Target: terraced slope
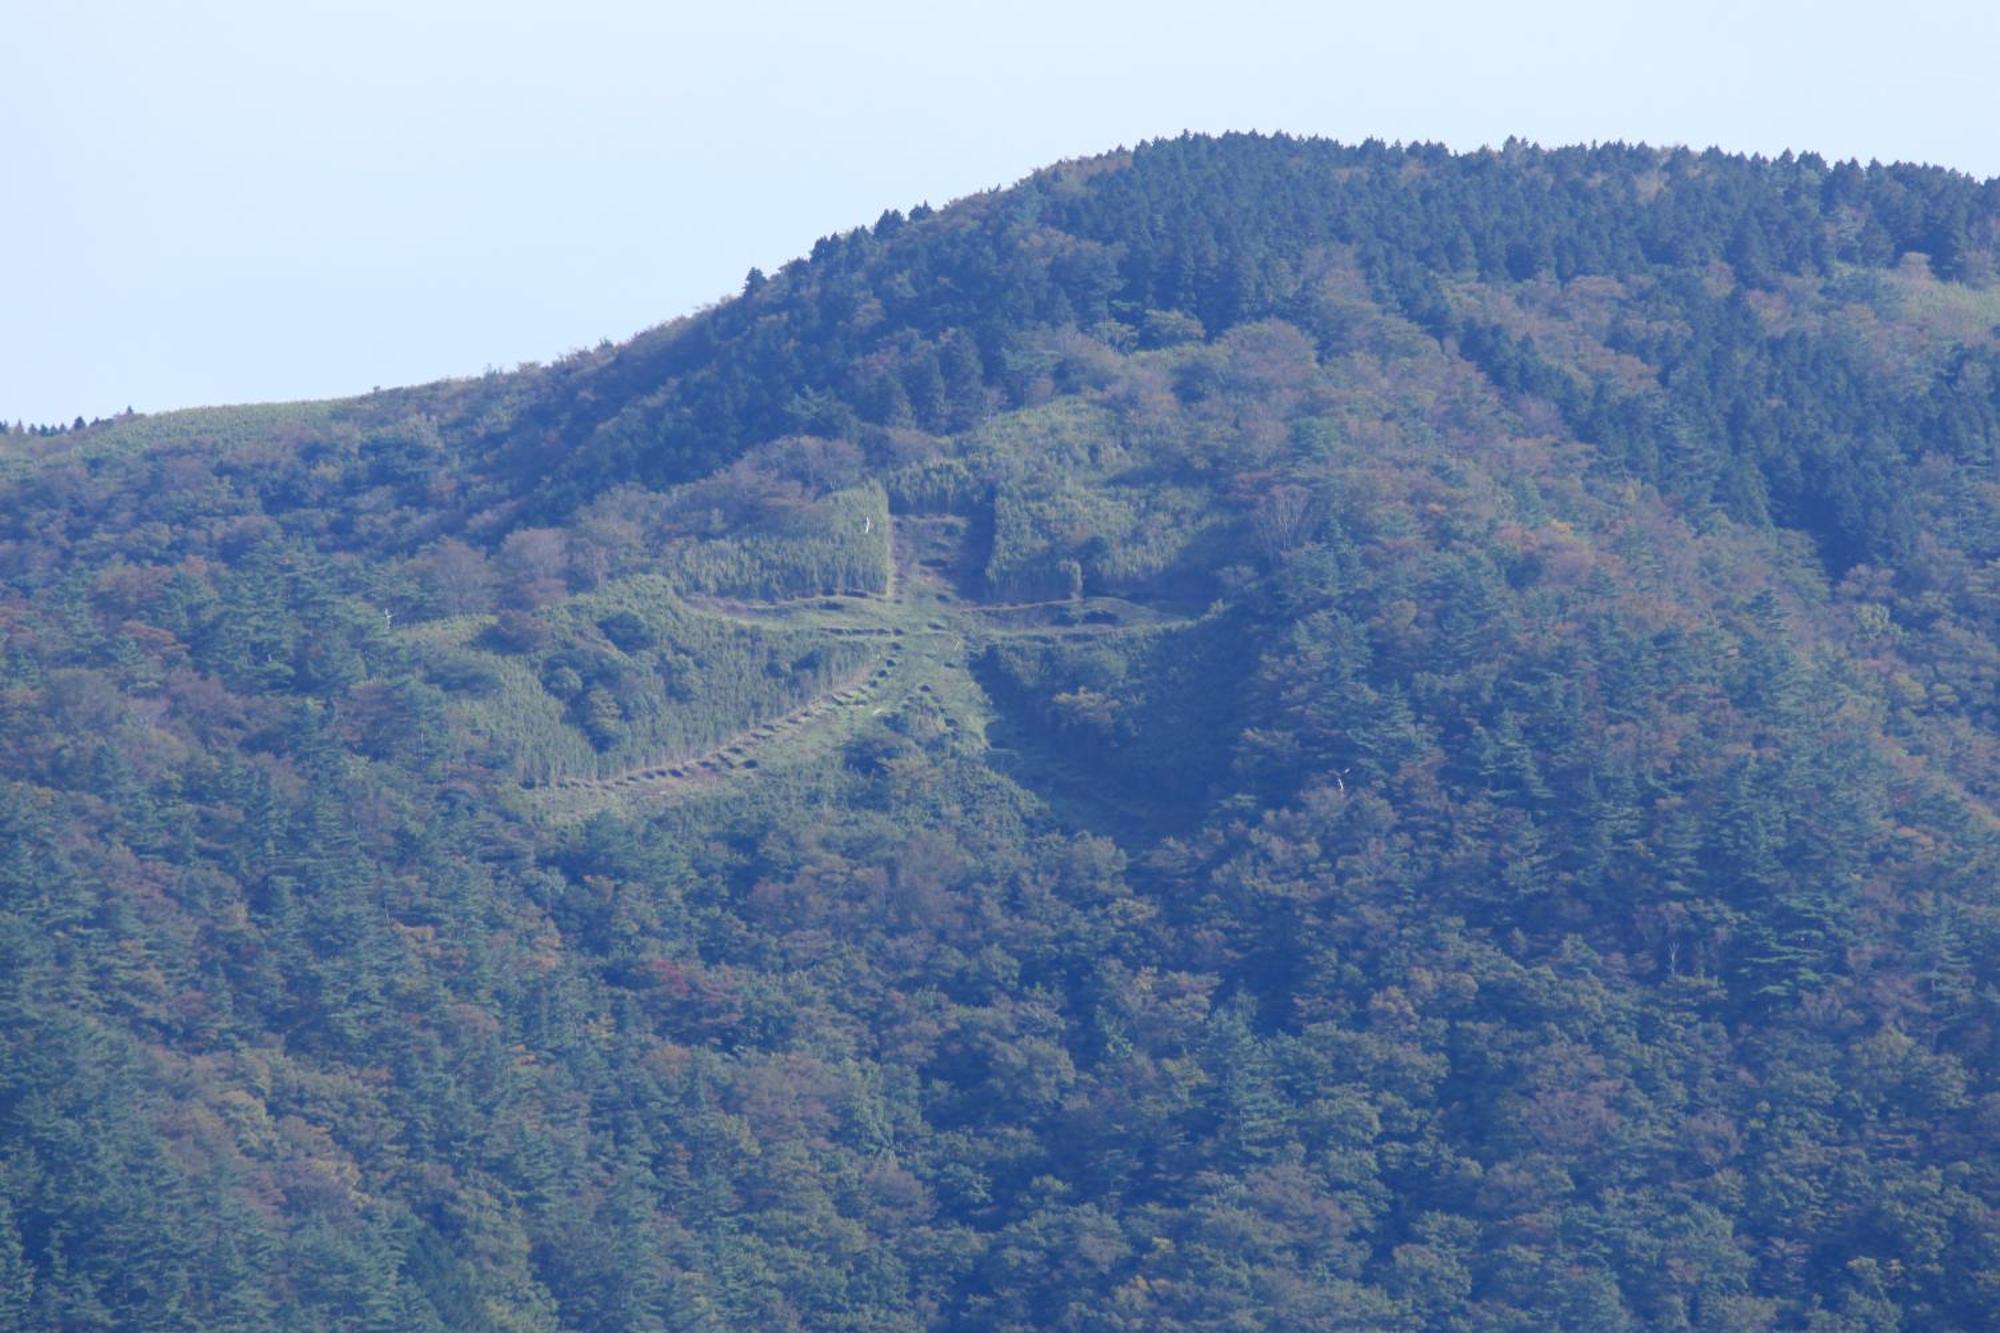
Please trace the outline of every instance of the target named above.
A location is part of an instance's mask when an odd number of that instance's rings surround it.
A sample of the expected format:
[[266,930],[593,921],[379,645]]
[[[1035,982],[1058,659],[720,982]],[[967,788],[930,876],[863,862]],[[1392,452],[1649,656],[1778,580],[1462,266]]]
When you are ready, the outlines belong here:
[[[758,721],[702,750],[661,756],[609,774],[527,785],[546,815],[573,820],[606,809],[667,801],[732,780],[750,780],[785,766],[837,762],[840,747],[869,723],[887,721],[919,701],[939,714],[941,726],[961,742],[984,752],[998,711],[971,669],[984,645],[997,639],[1081,643],[1110,639],[1134,629],[1157,629],[1186,621],[1128,599],[1105,597],[990,604],[966,600],[953,588],[939,562],[920,562],[914,541],[895,523],[883,593],[761,601],[714,598],[688,599],[702,614],[737,623],[805,632],[831,640],[869,640],[881,645],[881,656],[793,709]],[[1072,763],[1057,763],[1038,747],[1027,727],[1002,723],[999,760],[1005,770],[1029,786],[1066,788],[1087,807],[1131,830],[1147,826],[1153,813],[1119,797]]]

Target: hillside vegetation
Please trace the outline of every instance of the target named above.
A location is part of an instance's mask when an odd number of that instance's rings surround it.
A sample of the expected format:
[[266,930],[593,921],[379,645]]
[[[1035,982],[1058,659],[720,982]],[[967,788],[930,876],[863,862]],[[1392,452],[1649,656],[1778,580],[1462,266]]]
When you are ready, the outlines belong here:
[[553,365],[321,404],[169,414],[0,440],[0,1327],[63,1329],[1968,1329],[2000,1306],[2000,185],[1935,169],[1611,147],[1487,152],[1235,136],[1150,143],[832,238],[716,309]]

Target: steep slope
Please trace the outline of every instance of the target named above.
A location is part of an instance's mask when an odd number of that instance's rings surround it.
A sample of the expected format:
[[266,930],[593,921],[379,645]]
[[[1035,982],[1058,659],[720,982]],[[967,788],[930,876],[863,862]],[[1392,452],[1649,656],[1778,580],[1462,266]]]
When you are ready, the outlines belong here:
[[332,403],[133,418],[0,451],[0,1325],[163,1328],[1977,1327],[2000,1299],[1996,1071],[2000,350],[2000,188],[1942,171],[1610,147],[1473,154],[1244,136],[1154,143],[835,238],[716,309],[557,365]]

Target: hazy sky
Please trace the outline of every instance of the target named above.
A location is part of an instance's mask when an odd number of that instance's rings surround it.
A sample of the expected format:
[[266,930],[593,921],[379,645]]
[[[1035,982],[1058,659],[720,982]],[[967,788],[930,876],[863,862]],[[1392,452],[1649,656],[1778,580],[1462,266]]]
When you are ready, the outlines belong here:
[[552,357],[605,337],[619,338],[732,292],[751,264],[774,268],[828,232],[1014,180],[1042,164],[1188,129],[1277,129],[1342,138],[1428,139],[1467,149],[1516,135],[1549,143],[1617,139],[1934,162],[2000,176],[2000,3],[1772,3],[1466,2],[1122,3],[661,3],[247,0],[0,0],[0,413],[34,421],[218,402],[338,395]]

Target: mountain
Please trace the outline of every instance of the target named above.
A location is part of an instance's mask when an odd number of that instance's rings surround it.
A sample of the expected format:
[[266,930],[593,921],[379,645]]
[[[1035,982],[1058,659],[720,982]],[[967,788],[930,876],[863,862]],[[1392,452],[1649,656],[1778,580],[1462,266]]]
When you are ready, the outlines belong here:
[[1486,152],[1232,135],[1167,141],[1050,168],[1013,187],[835,236],[716,308],[556,364],[334,402],[137,416],[0,444],[0,1327],[179,1329],[1968,1329],[2000,1309],[2000,185],[1934,169],[1619,146]]

